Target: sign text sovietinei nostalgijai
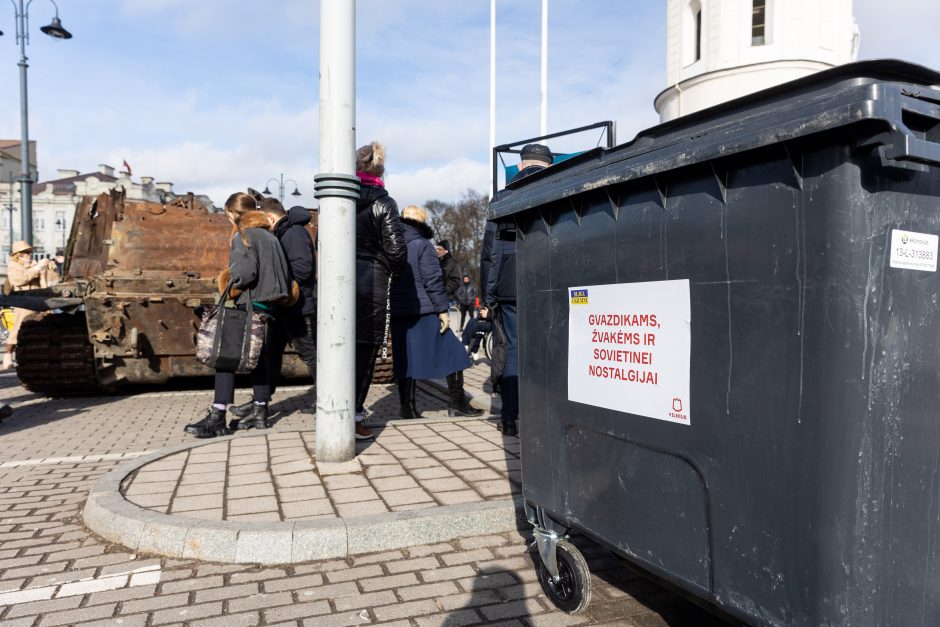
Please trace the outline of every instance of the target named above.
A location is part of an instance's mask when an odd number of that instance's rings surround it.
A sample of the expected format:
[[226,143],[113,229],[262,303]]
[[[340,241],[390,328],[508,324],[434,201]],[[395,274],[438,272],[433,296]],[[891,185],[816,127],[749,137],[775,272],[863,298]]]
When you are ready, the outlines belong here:
[[689,389],[691,340],[690,291],[688,280],[664,281],[575,287],[569,288],[568,400],[670,422],[690,424]]

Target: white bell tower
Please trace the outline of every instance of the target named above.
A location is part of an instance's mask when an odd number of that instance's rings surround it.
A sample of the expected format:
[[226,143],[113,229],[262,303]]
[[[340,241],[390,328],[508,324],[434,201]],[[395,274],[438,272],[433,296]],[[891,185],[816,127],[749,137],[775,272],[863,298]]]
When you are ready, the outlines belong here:
[[859,34],[852,10],[852,0],[667,0],[667,88],[655,98],[654,105],[663,122],[707,107],[857,59]]

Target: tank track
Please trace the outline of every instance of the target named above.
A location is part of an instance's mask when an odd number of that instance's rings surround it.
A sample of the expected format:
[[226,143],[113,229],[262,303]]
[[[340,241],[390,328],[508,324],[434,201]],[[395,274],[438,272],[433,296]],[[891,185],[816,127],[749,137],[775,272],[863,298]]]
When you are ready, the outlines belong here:
[[17,362],[17,374],[23,386],[35,393],[54,397],[84,395],[99,393],[101,389],[96,377],[94,351],[88,339],[84,314],[57,314],[49,312],[31,314],[23,321],[17,340],[16,356]]

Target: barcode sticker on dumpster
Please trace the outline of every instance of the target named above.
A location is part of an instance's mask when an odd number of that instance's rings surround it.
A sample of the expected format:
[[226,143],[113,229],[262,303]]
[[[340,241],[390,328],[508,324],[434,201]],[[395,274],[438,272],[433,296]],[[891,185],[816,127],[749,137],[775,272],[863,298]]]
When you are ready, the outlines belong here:
[[691,338],[690,289],[688,280],[569,287],[568,399],[572,401],[680,424],[690,424],[689,390]]
[[919,270],[933,272],[937,271],[938,236],[894,229],[891,233],[891,243],[890,266],[894,268]]

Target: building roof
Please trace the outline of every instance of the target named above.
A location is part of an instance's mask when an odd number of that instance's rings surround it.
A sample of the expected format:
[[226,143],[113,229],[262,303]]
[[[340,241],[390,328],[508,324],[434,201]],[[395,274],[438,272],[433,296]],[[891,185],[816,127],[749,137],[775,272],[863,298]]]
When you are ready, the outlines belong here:
[[75,176],[37,183],[33,187],[33,195],[44,192],[48,186],[52,185],[52,193],[55,195],[71,195],[75,193],[76,189],[75,183],[93,177],[102,182],[112,182],[117,181],[116,177],[107,175],[96,171]]
[[[21,140],[0,139],[0,152],[7,158],[18,161],[20,160],[20,152]],[[30,159],[30,166],[36,166],[36,144],[35,140],[29,141]]]

